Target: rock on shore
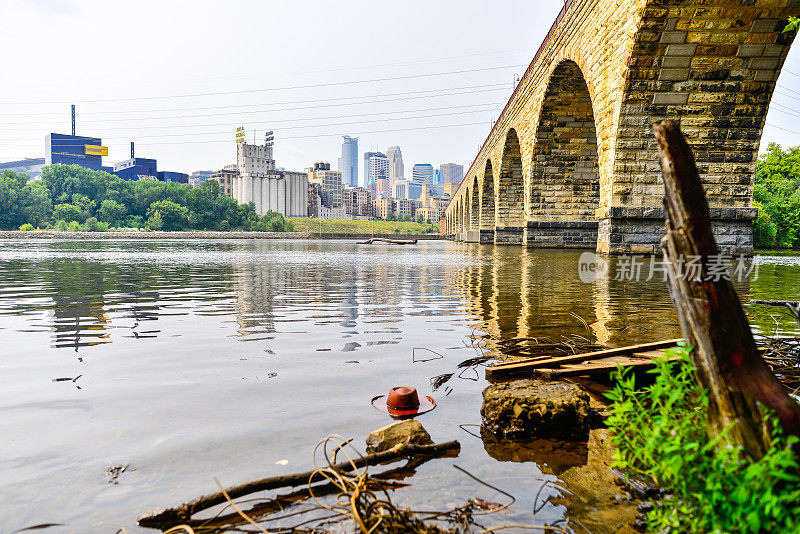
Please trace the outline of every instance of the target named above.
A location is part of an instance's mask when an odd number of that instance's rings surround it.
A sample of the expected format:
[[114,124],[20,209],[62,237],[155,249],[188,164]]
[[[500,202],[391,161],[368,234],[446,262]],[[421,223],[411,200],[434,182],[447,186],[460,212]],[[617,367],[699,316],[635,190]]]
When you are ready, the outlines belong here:
[[417,445],[429,445],[433,444],[431,437],[421,424],[416,419],[407,419],[409,420],[398,421],[374,431],[366,439],[367,451],[371,453],[388,450],[399,444],[407,443]]
[[575,384],[564,382],[547,382],[531,379],[491,385],[484,390],[481,412],[484,427],[496,435],[516,439],[537,437],[567,439],[587,439],[589,429],[588,420],[590,413],[588,394]]

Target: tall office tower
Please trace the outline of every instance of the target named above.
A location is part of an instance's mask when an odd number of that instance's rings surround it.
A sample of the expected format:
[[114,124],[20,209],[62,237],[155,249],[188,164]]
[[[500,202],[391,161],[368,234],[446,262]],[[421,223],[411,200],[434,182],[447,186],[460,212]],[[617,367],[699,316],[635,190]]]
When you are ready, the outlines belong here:
[[341,170],[343,184],[350,187],[358,187],[358,138],[354,138],[347,136],[343,136],[343,141],[341,151]]
[[389,176],[389,162],[386,156],[381,153],[376,153],[376,155],[370,156],[368,160],[369,170],[369,183],[373,184],[377,184],[379,179],[385,180],[388,188]]
[[416,164],[413,166],[412,177],[413,181],[420,183],[424,183],[432,186],[433,180],[433,166],[430,164],[424,163],[426,164]]
[[374,181],[370,181],[370,170],[369,161],[371,157],[376,156],[386,156],[379,152],[364,152],[364,169],[363,174],[364,186],[367,187],[371,184],[374,185],[375,183]]
[[442,183],[453,183],[460,184],[464,176],[464,167],[461,165],[453,163],[445,163],[440,166],[442,177]]
[[390,188],[393,188],[394,183],[404,179],[404,168],[401,150],[398,146],[388,147],[386,155],[389,163],[389,180]]

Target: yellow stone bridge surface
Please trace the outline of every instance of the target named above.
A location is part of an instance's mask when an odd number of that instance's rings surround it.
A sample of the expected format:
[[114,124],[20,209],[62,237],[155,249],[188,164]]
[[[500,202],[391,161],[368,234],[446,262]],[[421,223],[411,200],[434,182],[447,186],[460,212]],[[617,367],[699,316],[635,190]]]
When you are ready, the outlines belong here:
[[752,251],[753,180],[761,135],[771,97],[794,35],[782,32],[790,16],[800,16],[800,0],[568,0],[461,183],[446,212],[445,232],[456,239],[547,247],[591,247],[605,253],[654,252],[663,231],[663,188],[651,124],[666,117],[678,122],[693,148],[710,204],[718,242],[723,250],[734,253]]

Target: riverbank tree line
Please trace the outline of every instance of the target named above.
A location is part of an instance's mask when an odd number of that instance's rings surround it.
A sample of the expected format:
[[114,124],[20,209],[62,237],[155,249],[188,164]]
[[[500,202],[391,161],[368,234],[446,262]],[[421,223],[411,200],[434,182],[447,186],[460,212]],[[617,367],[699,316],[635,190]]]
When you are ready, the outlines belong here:
[[184,184],[147,180],[127,181],[103,171],[95,171],[75,165],[49,165],[42,170],[41,179],[28,183],[29,175],[6,170],[0,176],[0,229],[22,229],[47,228],[61,230],[103,231],[110,227],[155,230],[244,230],[281,232],[293,230],[293,224],[279,213],[269,212],[262,217],[257,214],[252,203],[240,204],[229,196],[221,194],[218,182],[209,179],[196,189]]
[[753,227],[756,248],[800,248],[800,147],[784,149],[779,145],[772,143],[768,147],[767,152],[760,157],[757,165],[754,190],[754,206],[758,208],[758,215]]

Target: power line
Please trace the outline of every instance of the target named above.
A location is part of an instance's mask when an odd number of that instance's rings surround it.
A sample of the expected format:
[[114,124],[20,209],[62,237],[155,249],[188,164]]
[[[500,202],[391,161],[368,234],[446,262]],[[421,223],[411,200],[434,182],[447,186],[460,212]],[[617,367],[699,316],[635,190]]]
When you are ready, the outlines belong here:
[[[491,108],[482,111],[492,111],[505,104],[505,102],[488,103],[459,106],[449,106],[409,110],[389,111],[372,113],[340,115],[314,118],[321,120],[355,118],[388,115],[407,114],[413,112],[422,112],[464,109],[470,108],[491,106]],[[181,126],[172,125],[154,126],[155,125],[128,127],[129,126],[111,127],[107,127],[113,130],[143,130],[162,129],[199,128],[223,126],[231,126],[231,121],[223,123],[179,125]],[[269,127],[278,127],[283,124],[287,124],[308,121],[308,118],[297,119],[269,120]],[[20,128],[0,128],[0,131],[40,131],[41,128],[22,129]],[[99,130],[104,127],[98,127]]]
[[775,125],[767,123],[765,123],[765,126],[767,126],[785,131],[791,133],[798,135],[800,135],[800,132],[799,132],[789,129]]
[[[381,133],[391,133],[434,129],[464,127],[469,126],[482,125],[491,126],[490,120],[477,122],[447,125],[433,125],[394,129],[353,132],[349,134],[355,136]],[[227,139],[211,140],[183,141],[161,142],[142,142],[141,144],[147,146],[174,145],[191,144],[224,143],[233,143],[229,135]],[[339,137],[342,133],[333,133],[304,135],[288,136],[281,136],[280,139],[300,139],[330,137]],[[75,145],[57,144],[55,146],[73,146]],[[26,145],[21,144],[17,146],[40,146],[30,144]]]
[[329,82],[313,84],[256,89],[189,94],[173,95],[162,95],[146,97],[133,97],[102,99],[84,100],[51,101],[47,102],[40,101],[30,102],[5,102],[6,105],[31,105],[54,104],[85,103],[114,102],[170,99],[175,98],[187,98],[211,96],[250,94],[290,90],[318,88],[370,83],[448,76],[460,74],[500,70],[504,69],[525,67],[525,65],[507,65],[505,66],[478,68],[444,72],[409,75],[338,82]]
[[[335,68],[289,72],[281,74],[286,76],[299,75],[328,73],[333,72],[354,71],[372,69],[378,69],[411,65],[439,63],[458,59],[473,58],[525,52],[527,60],[531,51],[528,47],[508,50],[489,52],[484,52],[472,54],[426,59],[420,59],[401,62]],[[206,81],[207,77],[200,78],[182,78],[179,80],[171,80],[163,83],[177,83],[191,81]],[[249,80],[253,80],[258,78],[255,76],[235,76],[225,75],[224,79]]]
[[[335,104],[323,104],[314,106],[284,107],[277,109],[269,109],[257,111],[252,111],[248,113],[262,113],[280,111],[289,111],[306,110],[379,103],[398,102],[402,101],[465,95],[497,91],[506,89],[508,84],[502,84],[504,88],[485,89],[462,91],[431,95],[423,95],[400,98],[394,98],[357,102],[347,102]],[[218,116],[241,115],[241,112],[231,112],[198,114],[175,116],[129,118],[125,119],[113,119],[83,120],[80,122],[93,124],[107,122],[117,122],[121,121],[128,122],[136,120],[145,120],[149,121]],[[36,124],[51,125],[54,121],[41,121],[31,122],[25,121],[26,124]],[[0,122],[5,125],[14,124],[19,124],[19,120],[11,122]],[[339,99],[322,99],[315,102],[326,102]],[[215,109],[215,106],[197,109]],[[277,103],[268,106],[279,106],[283,104]]]
[[[267,105],[272,106],[339,101],[372,98],[379,98],[411,95],[430,96],[450,96],[448,95],[429,95],[429,93],[435,93],[443,91],[453,91],[467,89],[501,88],[508,88],[508,83],[497,83],[493,84],[474,85],[443,88],[418,91],[403,91],[403,92],[330,98],[298,100],[253,104],[219,105],[193,107],[134,109],[98,111],[81,111],[81,116],[90,115],[104,115],[139,113],[159,113],[175,111],[191,111],[213,109],[227,109],[261,107]],[[6,116],[63,116],[63,110],[40,113],[2,113]]]

